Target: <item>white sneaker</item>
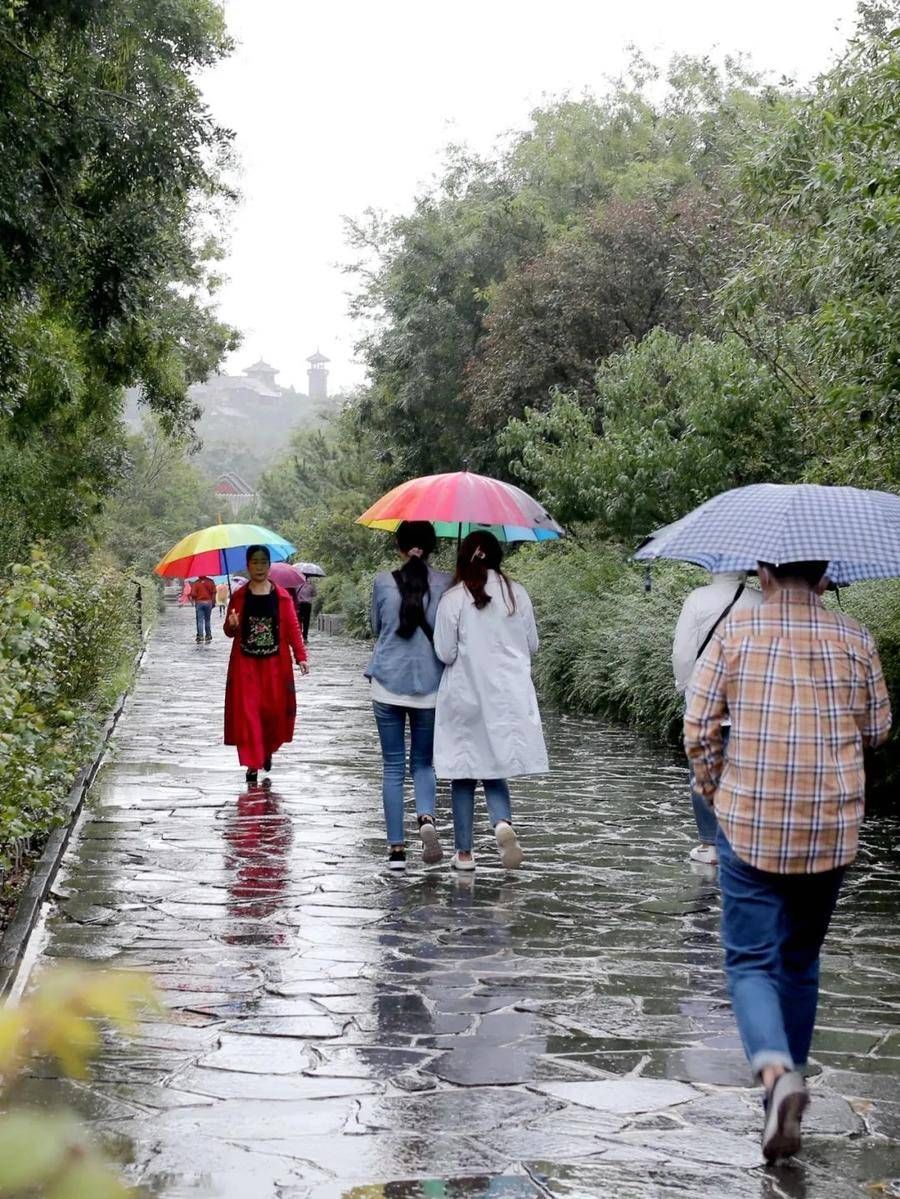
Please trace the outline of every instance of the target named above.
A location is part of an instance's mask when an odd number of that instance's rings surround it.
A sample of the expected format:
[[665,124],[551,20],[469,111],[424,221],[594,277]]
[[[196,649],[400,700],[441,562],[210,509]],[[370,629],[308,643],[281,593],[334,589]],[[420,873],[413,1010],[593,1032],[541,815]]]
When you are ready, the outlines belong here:
[[439,863],[443,857],[443,852],[437,832],[433,821],[423,821],[419,828],[419,833],[423,849],[422,856],[423,864],[431,866]]
[[714,845],[708,844],[702,844],[692,848],[689,854],[689,858],[694,861],[711,866],[716,866],[718,862],[718,858],[717,851]]
[[475,871],[475,863],[474,854],[469,858],[461,860],[457,851],[452,857],[450,863],[451,869],[462,871]]
[[801,1149],[801,1121],[805,1110],[809,1103],[809,1095],[802,1075],[795,1070],[780,1075],[766,1099],[766,1116],[762,1139],[762,1153],[769,1162],[795,1155]]
[[518,869],[523,863],[523,853],[518,841],[517,836],[511,824],[505,821],[501,821],[496,825],[494,830],[499,850],[501,865],[508,870]]

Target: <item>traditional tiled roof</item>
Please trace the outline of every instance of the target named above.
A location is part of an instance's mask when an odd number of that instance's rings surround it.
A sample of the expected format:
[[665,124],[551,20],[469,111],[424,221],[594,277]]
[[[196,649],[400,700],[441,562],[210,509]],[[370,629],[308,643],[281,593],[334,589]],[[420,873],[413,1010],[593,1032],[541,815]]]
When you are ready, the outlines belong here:
[[225,472],[214,484],[215,494],[226,495],[251,496],[255,494],[253,488],[237,472]]

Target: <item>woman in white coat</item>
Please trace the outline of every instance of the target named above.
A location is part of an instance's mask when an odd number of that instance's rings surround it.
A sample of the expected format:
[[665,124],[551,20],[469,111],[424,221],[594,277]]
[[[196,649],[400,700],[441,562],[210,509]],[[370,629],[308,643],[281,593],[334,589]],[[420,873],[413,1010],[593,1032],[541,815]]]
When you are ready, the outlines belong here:
[[523,855],[512,822],[508,777],[544,773],[549,769],[539,710],[531,675],[531,658],[539,646],[532,605],[525,588],[509,579],[501,569],[502,553],[499,541],[488,531],[477,530],[461,541],[453,585],[440,600],[434,634],[434,650],[446,667],[438,691],[435,719],[434,762],[436,776],[452,780],[452,803],[456,852],[450,864],[460,870],[474,870],[472,843],[475,786],[481,779],[503,866],[512,870],[521,865]]

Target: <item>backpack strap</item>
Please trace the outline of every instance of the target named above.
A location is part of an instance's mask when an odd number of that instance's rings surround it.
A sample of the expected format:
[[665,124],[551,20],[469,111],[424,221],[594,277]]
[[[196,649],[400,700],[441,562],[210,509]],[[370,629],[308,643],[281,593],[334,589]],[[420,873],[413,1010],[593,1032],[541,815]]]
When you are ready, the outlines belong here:
[[718,627],[728,615],[746,588],[743,581],[738,587],[733,597],[724,609],[719,615],[709,630],[698,651],[696,656],[695,661],[699,660],[709,643]]

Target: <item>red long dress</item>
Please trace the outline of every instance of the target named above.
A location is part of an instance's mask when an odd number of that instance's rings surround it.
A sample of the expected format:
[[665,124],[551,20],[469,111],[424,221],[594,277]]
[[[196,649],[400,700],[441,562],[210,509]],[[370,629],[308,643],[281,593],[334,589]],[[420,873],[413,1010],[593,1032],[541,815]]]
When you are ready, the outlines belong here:
[[[234,638],[229,664],[225,700],[225,745],[237,745],[239,763],[249,769],[259,770],[281,745],[293,740],[296,712],[295,683],[291,656],[299,663],[308,659],[292,598],[284,588],[273,584],[279,603],[279,648],[277,654],[265,657],[253,657],[242,652],[240,642],[244,605],[248,584],[233,593],[223,627],[226,635]],[[239,622],[237,629],[230,627],[231,612],[238,614]]]

